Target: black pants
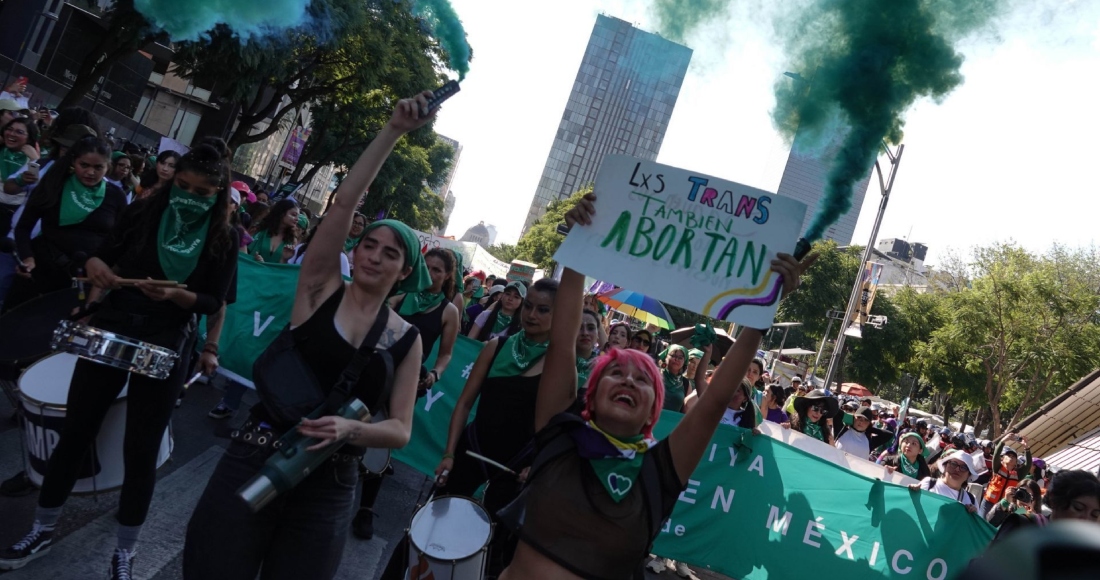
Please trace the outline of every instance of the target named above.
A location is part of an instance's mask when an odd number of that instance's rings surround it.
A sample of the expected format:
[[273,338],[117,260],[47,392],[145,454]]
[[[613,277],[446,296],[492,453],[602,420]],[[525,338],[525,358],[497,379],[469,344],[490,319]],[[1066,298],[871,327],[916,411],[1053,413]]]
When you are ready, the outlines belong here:
[[185,380],[185,371],[178,362],[167,379],[159,380],[80,359],[76,364],[68,395],[65,423],[57,445],[49,459],[39,499],[39,506],[52,509],[63,505],[76,482],[82,465],[109,409],[116,401],[129,376],[125,433],[123,449],[124,477],[119,503],[118,521],[123,525],[136,526],[144,523],[152,497],[156,478],[156,463],[164,432],[168,425],[176,399]]
[[183,571],[185,580],[254,580],[259,571],[261,580],[301,579],[322,580],[334,577],[340,563],[350,524],[357,478],[357,461],[325,461],[296,487],[274,499],[258,513],[253,514],[245,502],[237,496],[237,490],[257,473],[272,451],[234,440],[218,464],[188,524],[184,550]]

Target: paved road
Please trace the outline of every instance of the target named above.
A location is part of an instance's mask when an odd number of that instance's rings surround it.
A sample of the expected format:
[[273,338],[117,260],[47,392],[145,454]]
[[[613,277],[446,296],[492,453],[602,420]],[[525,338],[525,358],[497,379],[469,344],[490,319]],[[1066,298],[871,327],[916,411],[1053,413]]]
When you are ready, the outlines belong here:
[[[220,423],[205,415],[220,399],[221,391],[212,385],[194,385],[173,417],[174,449],[171,459],[159,470],[157,487],[140,543],[135,577],[142,580],[178,580],[182,578],[181,567],[184,532],[189,516],[227,442],[214,434],[221,423],[243,420],[243,415]],[[58,540],[49,556],[33,563],[21,570],[0,574],[3,580],[36,579],[102,578],[114,547],[115,515],[118,491],[91,496],[74,496],[67,504],[58,529]],[[402,534],[426,482],[424,476],[399,463],[394,476],[386,479],[378,504],[374,539],[365,542],[350,535],[337,579],[342,580],[374,580],[381,573],[381,566]],[[23,468],[21,432],[13,418],[13,408],[5,397],[0,397],[0,479],[6,479]],[[0,497],[0,544],[7,546],[18,540],[32,521],[37,492],[20,498]],[[649,574],[650,578],[677,578],[670,570],[658,576]],[[716,575],[700,572],[698,578],[722,578]],[[248,394],[246,406],[256,401]]]

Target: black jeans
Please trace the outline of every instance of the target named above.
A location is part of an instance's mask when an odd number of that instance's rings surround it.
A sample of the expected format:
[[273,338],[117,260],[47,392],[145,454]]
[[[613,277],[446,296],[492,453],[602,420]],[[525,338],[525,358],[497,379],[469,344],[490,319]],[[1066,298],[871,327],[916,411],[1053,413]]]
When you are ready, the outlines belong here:
[[257,473],[272,451],[233,440],[219,462],[188,524],[184,549],[183,573],[185,579],[204,580],[253,580],[259,571],[261,580],[329,579],[335,576],[340,563],[353,511],[354,494],[358,479],[357,462],[327,460],[296,487],[276,498],[258,513],[253,514],[245,502],[237,496],[237,490]]
[[[119,503],[118,522],[126,527],[144,524],[155,487],[157,456],[177,398],[185,379],[186,370],[178,361],[167,378],[160,380],[81,359],[76,363],[67,398],[67,410],[63,429],[58,442],[49,460],[38,502],[42,508],[55,508],[63,505],[70,493],[109,409],[116,401],[129,376],[125,433],[123,449],[124,476]],[[129,332],[110,323],[101,325],[136,339],[175,348],[186,338],[186,330],[178,328],[151,332],[147,329],[133,328],[138,332]],[[94,318],[91,325],[101,327]]]

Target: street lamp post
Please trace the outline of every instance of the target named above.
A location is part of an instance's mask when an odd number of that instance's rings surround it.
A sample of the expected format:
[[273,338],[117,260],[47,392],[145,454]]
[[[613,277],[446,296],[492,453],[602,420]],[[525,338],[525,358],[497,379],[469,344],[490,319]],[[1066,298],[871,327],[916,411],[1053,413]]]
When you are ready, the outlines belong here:
[[[877,172],[881,193],[881,199],[868,244],[865,248],[857,272],[862,272],[864,265],[870,260],[889,198],[904,149],[904,144],[898,145],[896,153],[892,152],[884,142],[883,147],[891,165],[888,178],[884,181],[880,163],[876,160],[874,168]],[[839,368],[844,346],[847,331],[854,313],[859,304],[862,286],[862,276],[857,273],[848,302],[844,318],[840,321],[839,331],[829,363],[824,382],[824,388],[829,390],[831,382]]]

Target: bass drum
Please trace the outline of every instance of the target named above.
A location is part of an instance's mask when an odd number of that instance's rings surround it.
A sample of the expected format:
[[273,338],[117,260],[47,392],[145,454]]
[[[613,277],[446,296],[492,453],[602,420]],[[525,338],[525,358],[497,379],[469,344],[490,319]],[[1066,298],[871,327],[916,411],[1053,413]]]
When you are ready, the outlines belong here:
[[[19,379],[21,403],[23,412],[26,444],[24,449],[28,477],[37,486],[41,487],[48,460],[60,437],[67,409],[67,396],[78,356],[66,353],[58,353],[43,359],[29,367]],[[124,473],[123,448],[127,408],[126,397],[128,385],[108,410],[96,439],[91,444],[94,452],[88,455],[80,469],[73,493],[85,493],[100,492],[117,488],[122,485]],[[170,425],[162,438],[156,466],[161,467],[170,457],[173,447]]]
[[418,580],[428,578],[436,580],[480,580],[484,575],[489,544],[493,529],[488,513],[477,503],[467,498],[454,496],[445,496],[435,498],[415,513],[409,531],[409,556],[407,580]]

